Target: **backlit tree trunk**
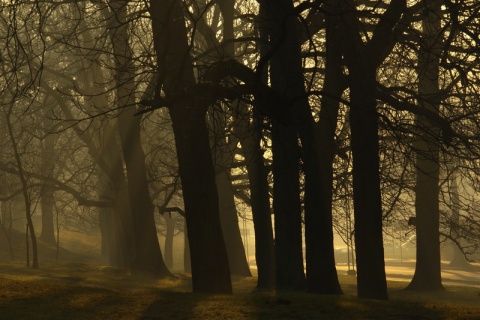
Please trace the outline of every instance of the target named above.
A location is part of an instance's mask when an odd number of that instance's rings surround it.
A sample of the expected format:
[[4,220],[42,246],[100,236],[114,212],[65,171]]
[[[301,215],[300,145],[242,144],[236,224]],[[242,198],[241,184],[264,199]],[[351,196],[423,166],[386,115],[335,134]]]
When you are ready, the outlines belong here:
[[[312,283],[313,290],[322,293],[342,293],[336,274],[335,262],[331,263],[334,258],[332,214],[333,180],[333,164],[335,152],[335,133],[339,108],[339,101],[344,87],[343,82],[342,70],[343,64],[342,59],[340,26],[338,5],[335,0],[326,2],[326,51],[325,74],[323,89],[323,94],[319,121],[316,125],[316,133],[318,138],[319,158],[319,177],[320,191],[317,195],[319,203],[318,213],[314,213],[319,220],[309,229],[313,235],[318,234],[318,243],[323,245],[319,249],[321,256],[314,256],[316,263],[311,264],[314,268],[310,273],[316,274],[316,281]],[[309,262],[307,259],[307,282],[309,277],[308,266]]]
[[[257,289],[262,290],[268,290],[273,288],[275,279],[273,247],[273,233],[270,209],[270,204],[268,190],[267,172],[263,160],[263,153],[260,149],[260,130],[256,124],[249,124],[249,113],[245,104],[241,101],[235,101],[231,104],[232,108],[238,108],[233,112],[236,117],[234,124],[234,133],[240,142],[245,159],[250,188],[252,214],[254,226],[257,270],[258,274]],[[224,55],[230,59],[235,59],[234,32],[234,24],[235,0],[223,0],[218,2],[223,18]],[[232,263],[230,258],[230,267],[233,268]]]
[[287,107],[279,105],[273,107],[279,109],[280,119],[272,119],[272,143],[273,165],[272,169],[274,181],[273,192],[273,206],[275,221],[275,249],[276,271],[276,288],[282,290],[303,290],[305,286],[305,277],[303,264],[301,220],[300,183],[300,149],[298,137],[298,125],[307,126],[312,124],[302,122],[306,120],[299,115],[305,115],[300,105],[305,102],[305,96],[302,70],[296,67],[301,61],[296,61],[299,45],[296,39],[296,27],[293,15],[289,17],[293,9],[292,1],[260,1],[260,9],[270,39],[271,47],[277,49],[273,54],[270,60],[270,78],[272,89],[276,91],[279,95],[292,100],[286,103]]
[[[416,153],[416,184],[415,189],[416,237],[417,249],[415,273],[407,289],[427,291],[443,289],[441,278],[441,273],[439,221],[440,216],[439,207],[439,160],[440,156],[439,145],[440,129],[423,116],[416,116],[416,123],[419,135],[413,145]],[[426,100],[420,101],[421,107],[426,108],[438,114],[439,105],[436,101],[439,88],[439,78],[440,44],[439,35],[441,24],[441,3],[432,0],[432,4],[425,0],[425,16],[422,22],[424,41],[420,47],[418,61],[418,71],[419,79],[418,88],[420,96]]]
[[353,182],[354,196],[355,234],[358,294],[359,298],[388,299],[385,271],[382,226],[382,202],[380,188],[378,118],[376,106],[376,73],[379,65],[391,51],[395,42],[396,25],[406,9],[406,0],[392,0],[387,9],[380,18],[369,41],[365,43],[362,39],[357,13],[356,4],[353,0],[341,0],[341,31],[343,35],[344,55],[349,74],[350,94],[350,110],[351,146],[353,158]]
[[[216,188],[214,166],[210,150],[209,135],[205,117],[208,103],[197,98],[183,94],[182,98],[175,100],[168,106],[175,136],[175,142],[184,199],[185,213],[188,231],[188,237],[191,255],[192,281],[194,292],[223,293],[232,293],[231,283],[228,259],[220,223],[218,203],[218,194]],[[195,81],[183,11],[180,2],[171,0],[150,1],[150,11],[157,61],[160,74],[164,77],[163,88],[166,96],[171,97],[183,92],[189,87],[195,85]]]
[[131,266],[132,274],[148,274],[162,277],[171,275],[164,263],[158,240],[154,217],[154,207],[150,198],[146,173],[145,156],[141,143],[140,128],[141,116],[135,116],[136,111],[134,95],[135,89],[133,80],[134,74],[134,66],[132,62],[132,53],[128,43],[126,15],[126,7],[129,1],[117,1],[109,3],[112,12],[107,21],[107,26],[109,30],[113,48],[117,82],[116,95],[116,104],[120,108],[117,120],[118,127],[127,176],[128,192],[131,206],[135,238],[135,257]]

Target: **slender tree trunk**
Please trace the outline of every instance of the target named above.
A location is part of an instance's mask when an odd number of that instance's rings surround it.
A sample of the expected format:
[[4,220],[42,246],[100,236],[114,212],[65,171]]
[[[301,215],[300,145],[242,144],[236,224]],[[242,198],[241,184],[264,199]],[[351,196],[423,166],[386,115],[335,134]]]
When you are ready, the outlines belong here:
[[[416,184],[415,188],[416,234],[417,251],[415,272],[411,282],[408,286],[407,290],[417,290],[426,291],[443,290],[441,275],[439,220],[440,216],[439,207],[439,158],[440,154],[439,145],[440,130],[427,119],[418,115],[415,122],[418,127],[419,136],[413,146],[416,153]],[[422,23],[424,42],[420,47],[418,68],[419,78],[419,93],[425,100],[420,102],[423,107],[438,113],[439,105],[436,101],[439,88],[439,55],[440,45],[439,34],[441,26],[441,3],[425,1],[425,17]]]
[[[231,293],[232,289],[228,259],[221,228],[218,204],[218,196],[216,188],[214,166],[210,149],[209,134],[205,118],[208,105],[206,101],[187,96],[177,100],[168,106],[174,132],[180,174],[183,190],[185,212],[191,256],[193,292],[224,293]],[[187,33],[181,2],[170,0],[150,1],[150,14],[152,18],[152,27],[159,71],[165,75],[164,90],[167,97],[183,92],[190,86],[195,85],[193,66],[190,56]]]

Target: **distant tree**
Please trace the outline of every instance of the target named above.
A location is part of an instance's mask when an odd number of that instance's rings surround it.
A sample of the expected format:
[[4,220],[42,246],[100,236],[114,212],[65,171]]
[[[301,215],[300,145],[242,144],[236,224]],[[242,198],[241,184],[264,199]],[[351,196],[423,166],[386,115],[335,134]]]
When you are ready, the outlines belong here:
[[[41,170],[42,175],[46,177],[56,177],[54,169],[55,163],[55,142],[58,137],[50,132],[52,128],[52,124],[54,117],[52,112],[47,111],[43,120],[43,125],[45,132],[42,139],[40,148],[42,155],[41,159],[42,163]],[[42,231],[39,239],[52,245],[56,245],[56,241],[54,225],[54,210],[55,200],[54,196],[55,190],[49,187],[41,188],[40,196],[42,215]]]

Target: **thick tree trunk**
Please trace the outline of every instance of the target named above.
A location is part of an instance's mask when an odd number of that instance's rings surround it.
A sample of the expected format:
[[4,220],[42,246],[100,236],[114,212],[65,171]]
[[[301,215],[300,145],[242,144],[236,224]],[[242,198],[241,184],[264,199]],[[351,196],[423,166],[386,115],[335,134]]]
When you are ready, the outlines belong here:
[[118,128],[127,175],[128,192],[133,216],[133,223],[135,235],[135,257],[131,266],[132,274],[148,274],[162,277],[171,275],[164,263],[158,240],[154,217],[154,207],[150,198],[146,173],[145,156],[141,143],[140,128],[141,116],[136,116],[135,100],[133,94],[135,90],[133,80],[134,74],[132,60],[132,53],[128,43],[126,16],[126,6],[129,1],[116,1],[110,3],[112,13],[107,22],[111,37],[117,74],[116,103],[120,109],[117,119]]
[[297,134],[295,127],[282,125],[276,121],[272,121],[272,143],[274,184],[273,191],[273,206],[275,221],[274,227],[275,233],[276,288],[279,290],[305,290],[305,279],[303,262],[302,245],[301,218],[299,174],[299,150]]
[[353,176],[356,256],[358,295],[361,298],[388,299],[385,270],[382,230],[382,207],[379,171],[378,118],[376,110],[375,89],[375,69],[366,70],[361,74],[352,74],[352,78],[350,90],[351,106],[350,112],[351,144],[353,159]]
[[[272,169],[274,181],[273,192],[273,206],[275,221],[275,250],[276,272],[276,286],[278,290],[305,290],[305,278],[303,262],[300,187],[300,150],[298,138],[299,113],[298,105],[291,101],[287,107],[278,105],[273,107],[280,109],[281,119],[272,119],[272,144],[273,164]],[[288,30],[288,28],[296,25],[290,21],[293,17],[287,18],[292,12],[292,6],[291,1],[281,1],[260,1],[260,11],[264,13],[266,30],[270,38],[271,46],[277,49],[270,60],[270,77],[272,89],[276,91],[279,95],[298,100],[304,94],[302,72],[298,73],[290,68],[291,59],[289,49],[299,50],[291,35],[296,29]]]
[[[308,292],[325,293],[341,293],[335,266],[333,250],[333,235],[331,211],[322,211],[328,203],[321,203],[325,198],[321,196],[322,178],[320,168],[320,157],[319,146],[316,138],[313,119],[305,90],[300,45],[297,28],[297,22],[292,14],[294,9],[292,1],[287,0],[266,2],[266,7],[269,14],[269,28],[272,45],[276,50],[270,60],[272,88],[290,100],[287,110],[281,110],[285,115],[284,119],[289,119],[287,124],[296,129],[298,135],[301,141],[304,153],[303,159],[305,175],[305,229],[307,285]],[[289,194],[289,197],[295,198],[299,195]],[[277,160],[274,152],[274,167]],[[275,170],[274,172],[274,181],[276,182]],[[276,200],[274,194],[274,205]]]
[[350,93],[350,111],[351,145],[353,160],[353,177],[356,257],[357,267],[357,289],[359,298],[388,299],[385,271],[382,224],[382,201],[380,188],[378,118],[376,107],[376,70],[379,65],[392,49],[395,42],[395,27],[406,7],[406,0],[392,0],[387,9],[376,26],[373,35],[366,44],[362,38],[356,8],[356,3],[352,0],[341,1],[341,32],[343,36],[343,53],[349,73]]
[[[440,130],[424,117],[417,116],[416,121],[418,128],[419,136],[413,145],[416,152],[416,184],[415,188],[416,234],[417,251],[415,272],[411,282],[406,289],[410,290],[433,291],[443,289],[441,277],[441,268],[439,222],[440,215],[439,208],[439,173],[440,169],[439,162],[440,153],[439,144]],[[425,1],[425,17],[422,24],[425,43],[420,47],[418,68],[419,78],[419,93],[425,100],[421,102],[423,107],[438,113],[438,104],[435,96],[439,90],[439,34],[441,26],[441,12],[440,3],[429,4]]]
[[54,229],[54,207],[55,203],[54,192],[51,188],[45,188],[42,190],[40,202],[41,200],[42,222],[42,231],[39,239],[49,244],[54,245],[56,244],[56,241]]
[[[173,102],[169,107],[173,127],[183,193],[189,243],[191,255],[192,281],[194,292],[220,293],[231,293],[232,289],[228,259],[220,223],[218,203],[218,194],[216,188],[214,166],[210,149],[209,134],[205,119],[207,103],[193,97],[186,96]],[[187,34],[181,2],[170,0],[150,1],[150,12],[152,19],[152,27],[159,71],[165,75],[164,90],[167,97],[176,95],[195,83],[193,71],[193,65],[190,57]]]
[[102,254],[107,260],[109,265],[118,268],[126,268],[130,267],[135,255],[133,232],[131,225],[132,224],[130,204],[128,200],[128,191],[124,183],[112,189],[111,180],[102,170],[98,170],[99,182],[99,191],[100,199],[113,200],[113,207],[105,207],[99,208],[99,217],[101,229],[102,243]]

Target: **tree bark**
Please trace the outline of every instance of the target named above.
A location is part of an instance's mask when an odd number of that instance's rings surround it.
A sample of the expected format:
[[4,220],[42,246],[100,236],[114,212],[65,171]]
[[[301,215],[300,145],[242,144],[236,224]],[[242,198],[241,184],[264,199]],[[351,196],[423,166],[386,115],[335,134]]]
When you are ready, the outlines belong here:
[[[439,169],[440,152],[439,145],[440,129],[423,116],[416,116],[416,123],[419,135],[413,145],[416,153],[416,182],[415,189],[416,235],[417,249],[415,274],[407,288],[409,290],[432,291],[443,290],[441,275],[441,268],[439,222],[440,215],[439,206]],[[441,25],[441,3],[425,1],[425,17],[422,22],[424,42],[420,47],[418,66],[418,74],[419,78],[418,89],[423,99],[420,103],[426,108],[438,114],[439,106],[435,96],[439,90],[439,59],[440,43],[439,36]]]
[[395,42],[396,25],[406,8],[406,0],[392,0],[387,9],[378,22],[371,38],[366,44],[360,36],[360,30],[355,1],[351,0],[341,1],[341,31],[343,35],[343,52],[349,73],[350,93],[350,110],[351,146],[353,158],[353,176],[356,256],[357,268],[357,289],[359,298],[388,299],[385,271],[382,224],[382,201],[380,188],[378,118],[376,107],[376,70],[379,65],[392,49]]
[[[286,106],[277,105],[281,119],[272,119],[272,146],[273,164],[272,169],[274,182],[273,189],[273,209],[274,213],[276,277],[276,290],[305,290],[305,278],[303,262],[300,187],[300,151],[297,126],[299,122],[298,106],[288,100]],[[266,30],[270,38],[271,50],[275,50],[270,58],[270,79],[272,88],[281,96],[291,99],[300,98],[299,89],[303,92],[303,78],[302,73],[291,73],[299,70],[290,70],[291,61],[288,50],[292,49],[299,50],[295,46],[294,37],[287,37],[292,33],[296,33],[295,29],[288,30],[294,23],[285,24],[294,18],[287,16],[292,13],[293,4],[289,1],[260,1],[260,11],[264,13]]]
[[172,270],[173,266],[173,244],[175,228],[175,217],[172,217],[171,214],[166,213],[162,214],[166,224],[166,231],[164,249],[164,258],[166,266],[171,270]]
[[[42,231],[39,239],[51,245],[55,245],[56,241],[54,229],[54,189],[47,187],[42,187],[40,197],[42,216]],[[41,143],[42,161],[41,173],[46,177],[54,177],[54,161],[55,149],[54,147],[56,138],[51,134],[47,134]],[[52,115],[48,112],[44,120],[45,129],[49,130],[51,126],[51,120],[49,119]]]
[[361,298],[388,299],[384,261],[382,218],[382,207],[379,170],[378,119],[376,109],[375,90],[376,78],[375,69],[369,68],[359,73],[351,72],[350,100],[351,104],[350,112],[351,144],[353,159],[353,176],[355,228],[355,237],[358,295]]
[[117,82],[116,95],[116,104],[120,109],[117,119],[118,130],[122,147],[122,151],[126,168],[128,191],[133,217],[133,222],[135,238],[135,257],[131,265],[132,274],[147,274],[155,276],[164,277],[171,275],[163,260],[158,240],[154,217],[154,207],[150,198],[146,173],[145,156],[141,143],[140,128],[141,116],[136,116],[135,100],[133,94],[135,90],[133,81],[134,75],[134,67],[132,63],[132,53],[128,43],[126,15],[126,7],[129,1],[116,1],[109,4],[112,11],[107,21],[113,48]]
[[[333,185],[333,164],[335,152],[335,134],[339,109],[339,100],[344,87],[343,83],[342,66],[341,35],[339,31],[339,8],[335,1],[329,1],[325,3],[326,17],[326,51],[325,76],[319,122],[315,124],[316,134],[318,138],[318,145],[319,177],[318,208],[318,212],[311,215],[315,222],[309,228],[308,236],[312,236],[310,242],[317,243],[322,246],[318,248],[318,254],[311,256],[312,262],[307,261],[307,285],[310,291],[322,293],[339,294],[343,293],[339,284],[334,259],[334,245],[332,209]],[[307,251],[308,246],[306,233]]]
[[451,173],[450,180],[449,191],[451,202],[450,234],[455,241],[452,242],[452,258],[449,264],[450,266],[463,269],[471,269],[472,266],[470,265],[460,247],[459,239],[460,217],[460,197],[457,180],[457,170],[455,167]]
[[232,275],[247,277],[251,276],[251,274],[247,260],[245,251],[240,232],[238,220],[238,214],[236,208],[232,183],[229,175],[225,168],[217,168],[216,179],[217,190],[219,195],[219,201],[220,219],[224,238],[230,267],[230,271]]
[[250,203],[252,211],[255,239],[255,255],[258,275],[257,286],[257,290],[270,290],[274,288],[275,284],[275,269],[274,248],[272,220],[270,206],[270,199],[268,181],[268,171],[264,164],[263,151],[260,146],[261,136],[260,128],[258,123],[259,119],[255,119],[252,125],[248,120],[248,110],[240,101],[238,115],[234,125],[235,135],[239,138],[243,155],[245,159],[250,190]]
[[[218,194],[216,188],[214,166],[210,150],[209,134],[205,119],[208,103],[187,94],[183,99],[178,99],[168,106],[173,127],[183,193],[189,243],[191,255],[193,292],[222,293],[232,293],[229,265],[220,223],[218,203]],[[150,1],[150,14],[152,18],[152,28],[159,72],[164,75],[163,89],[167,97],[183,92],[190,86],[195,84],[192,61],[190,57],[188,40],[183,11],[180,2],[171,0]]]

